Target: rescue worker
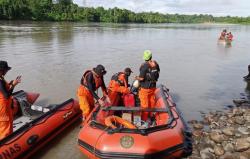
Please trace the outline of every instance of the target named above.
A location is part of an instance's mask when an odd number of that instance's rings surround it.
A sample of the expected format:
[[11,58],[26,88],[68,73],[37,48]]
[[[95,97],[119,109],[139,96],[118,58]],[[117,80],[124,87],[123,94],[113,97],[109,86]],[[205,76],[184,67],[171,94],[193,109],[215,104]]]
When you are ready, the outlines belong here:
[[233,40],[233,36],[231,32],[230,32],[228,33],[227,34],[226,39],[232,41]]
[[80,86],[78,89],[77,94],[79,101],[80,108],[82,112],[83,120],[90,114],[94,107],[94,99],[102,106],[104,106],[104,101],[99,97],[98,96],[95,91],[99,88],[101,87],[103,94],[107,98],[108,102],[109,100],[106,87],[104,81],[103,77],[106,73],[105,67],[102,65],[98,65],[92,70],[87,70],[83,75],[80,82],[81,85]]
[[244,76],[245,81],[246,80],[250,80],[250,65],[248,65],[248,75]]
[[1,140],[12,133],[13,131],[13,115],[11,106],[12,102],[12,93],[14,88],[17,84],[21,82],[21,76],[19,76],[14,80],[8,83],[4,78],[4,77],[9,70],[11,69],[6,61],[0,61],[0,140]]
[[221,33],[219,40],[225,40],[226,34],[227,34],[227,30],[225,28]]
[[[139,78],[137,75],[136,79],[140,81],[140,85],[139,94],[140,104],[142,108],[152,108],[154,107],[156,102],[155,99],[155,95],[154,93],[156,89],[156,82],[158,81],[160,70],[160,68],[157,62],[153,60],[152,59],[152,54],[150,50],[146,50],[145,49],[143,59],[146,61],[141,65],[140,69],[140,73]],[[143,112],[142,115],[142,120],[147,121],[149,114],[148,112]]]
[[129,94],[130,92],[129,88],[128,79],[132,72],[133,71],[129,68],[125,68],[123,72],[119,72],[113,75],[110,82],[109,86],[108,91],[109,98],[111,102],[111,105],[116,106],[123,104],[122,102],[121,104],[121,99],[123,94]]

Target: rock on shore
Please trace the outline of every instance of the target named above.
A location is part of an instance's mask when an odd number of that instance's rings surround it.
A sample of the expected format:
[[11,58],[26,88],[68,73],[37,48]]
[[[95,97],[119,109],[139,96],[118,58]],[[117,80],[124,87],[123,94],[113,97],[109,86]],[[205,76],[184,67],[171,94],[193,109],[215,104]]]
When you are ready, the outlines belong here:
[[206,114],[203,114],[203,121],[197,121],[195,120],[189,121],[190,127],[192,128],[193,136],[193,152],[191,156],[187,157],[187,159],[199,159],[197,158],[206,159],[250,159],[250,101],[242,99],[238,100],[233,100],[236,106],[230,108],[224,112],[220,111],[216,111],[210,112]]

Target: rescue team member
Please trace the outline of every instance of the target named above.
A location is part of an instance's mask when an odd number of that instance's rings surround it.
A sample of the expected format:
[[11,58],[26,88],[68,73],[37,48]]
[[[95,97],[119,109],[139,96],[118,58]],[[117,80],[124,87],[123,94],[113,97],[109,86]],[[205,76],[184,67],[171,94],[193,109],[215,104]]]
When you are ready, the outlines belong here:
[[129,94],[130,92],[129,88],[128,79],[132,72],[133,71],[129,68],[125,68],[124,71],[125,72],[119,72],[115,74],[111,77],[111,80],[108,89],[108,93],[110,101],[111,101],[111,105],[116,106],[117,106],[123,103],[121,103],[121,99],[123,94]]
[[[96,99],[101,106],[104,106],[104,101],[98,97],[98,96],[95,92],[100,86],[101,88],[104,96],[108,97],[107,92],[103,77],[106,73],[105,67],[102,65],[96,65],[98,66],[92,69],[94,70],[87,70],[83,75],[80,82],[81,85],[80,86],[78,89],[77,94],[79,101],[80,108],[82,111],[83,119],[87,119],[86,118],[94,108],[94,99]],[[106,99],[109,100],[108,98]]]
[[231,32],[227,33],[227,34],[226,38],[231,41],[233,40],[233,36]]
[[12,103],[12,93],[14,88],[17,84],[21,82],[21,76],[19,76],[14,80],[9,83],[4,79],[5,74],[11,69],[6,61],[0,61],[0,140],[1,140],[12,133],[13,131],[13,117],[11,105]]
[[225,40],[226,34],[227,34],[227,30],[225,28],[221,33],[219,40]]
[[[157,62],[153,60],[152,59],[152,54],[150,50],[146,50],[145,52],[144,50],[144,54],[143,59],[146,61],[141,65],[140,69],[140,73],[139,78],[137,75],[136,79],[140,81],[140,85],[139,94],[140,104],[142,108],[150,108],[154,107],[156,102],[155,99],[155,95],[154,93],[156,89],[156,83],[159,77],[160,69],[160,68]],[[142,120],[146,121],[148,118],[149,113],[147,112],[143,112],[142,115]]]

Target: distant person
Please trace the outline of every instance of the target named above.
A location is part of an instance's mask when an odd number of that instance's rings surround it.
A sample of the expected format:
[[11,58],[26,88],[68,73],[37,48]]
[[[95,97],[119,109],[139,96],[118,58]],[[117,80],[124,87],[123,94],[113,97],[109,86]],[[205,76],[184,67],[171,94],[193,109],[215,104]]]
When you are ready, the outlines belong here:
[[220,34],[219,40],[225,40],[227,32],[227,30],[225,29],[221,32],[221,36]]
[[248,65],[248,75],[243,77],[245,78],[243,79],[247,80],[250,80],[250,65]]
[[[158,64],[155,60],[152,60],[152,54],[150,50],[145,50],[144,52],[143,59],[146,61],[141,65],[140,70],[140,75],[135,78],[140,81],[139,96],[141,108],[152,108],[154,107],[156,103],[155,98],[156,82],[158,81],[160,70],[160,68]],[[142,120],[147,121],[149,114],[148,112],[143,112],[142,115]]]
[[226,39],[232,41],[233,40],[233,36],[231,32],[230,32],[228,33],[227,34]]
[[6,61],[0,61],[0,140],[1,140],[6,137],[12,133],[13,133],[13,115],[11,106],[12,102],[12,93],[16,85],[21,82],[21,76],[19,76],[14,80],[8,83],[5,79],[4,77],[9,70],[11,69]]
[[106,73],[105,67],[102,65],[98,65],[92,70],[87,70],[83,75],[80,82],[81,85],[80,86],[78,89],[77,94],[79,101],[80,108],[82,112],[83,120],[86,119],[91,112],[94,108],[94,99],[102,106],[104,106],[104,101],[97,95],[95,91],[100,87],[102,88],[103,95],[107,97],[108,100],[108,96],[106,86],[103,78]]
[[108,93],[111,103],[111,105],[116,106],[120,104],[122,104],[121,101],[122,95],[130,93],[128,81],[129,76],[131,75],[132,71],[130,68],[125,68],[123,72],[119,72],[113,75],[110,82],[108,89]]

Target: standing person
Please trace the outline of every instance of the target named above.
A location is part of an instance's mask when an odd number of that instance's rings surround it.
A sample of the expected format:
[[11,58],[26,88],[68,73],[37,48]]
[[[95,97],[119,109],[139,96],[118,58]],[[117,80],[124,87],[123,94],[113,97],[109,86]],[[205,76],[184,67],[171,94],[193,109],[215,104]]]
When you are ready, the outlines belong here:
[[232,41],[233,40],[233,36],[231,32],[230,32],[228,33],[227,34],[226,39]]
[[[140,73],[139,78],[137,75],[136,79],[140,81],[140,85],[139,94],[140,104],[142,108],[151,108],[155,106],[155,95],[154,93],[156,89],[156,82],[158,81],[160,70],[160,68],[158,64],[155,60],[152,60],[152,54],[150,50],[145,50],[144,52],[143,59],[146,61],[141,65],[140,69]],[[147,121],[149,113],[147,112],[143,112],[142,115],[142,120]]]
[[21,82],[21,76],[19,76],[14,80],[8,83],[4,78],[4,77],[9,70],[11,69],[6,61],[0,61],[0,140],[1,140],[12,133],[13,131],[13,115],[11,106],[12,100],[12,93],[16,85]]
[[250,80],[250,65],[248,65],[248,75],[244,76],[245,81],[246,80]]
[[82,111],[83,119],[87,119],[85,118],[90,114],[94,107],[94,99],[96,99],[101,106],[104,106],[104,102],[95,92],[97,89],[101,87],[104,96],[108,97],[107,92],[106,86],[103,78],[106,73],[105,67],[102,65],[98,65],[92,70],[86,70],[82,77],[80,83],[81,84],[77,91],[77,95],[79,99],[79,102],[80,108]]
[[111,102],[111,105],[116,106],[120,104],[121,103],[121,99],[123,94],[129,94],[130,92],[129,88],[128,79],[132,72],[133,71],[129,68],[125,68],[123,72],[119,72],[113,75],[110,82],[108,90],[108,94]]
[[227,34],[227,30],[225,28],[221,33],[219,40],[225,40],[226,34]]

